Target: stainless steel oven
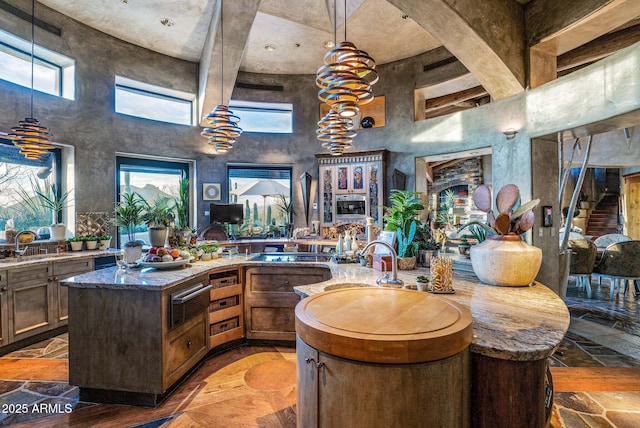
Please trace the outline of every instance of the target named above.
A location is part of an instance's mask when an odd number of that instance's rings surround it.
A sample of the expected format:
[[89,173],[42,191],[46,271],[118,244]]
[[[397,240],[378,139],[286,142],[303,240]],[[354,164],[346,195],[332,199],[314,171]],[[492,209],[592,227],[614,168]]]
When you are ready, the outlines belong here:
[[170,297],[170,329],[182,324],[189,319],[202,313],[208,307],[209,301],[209,291],[213,286],[201,282],[171,294]]
[[367,209],[367,201],[366,194],[362,193],[363,194],[342,194],[336,195],[336,219],[342,221],[347,221],[357,219],[362,219],[366,217]]

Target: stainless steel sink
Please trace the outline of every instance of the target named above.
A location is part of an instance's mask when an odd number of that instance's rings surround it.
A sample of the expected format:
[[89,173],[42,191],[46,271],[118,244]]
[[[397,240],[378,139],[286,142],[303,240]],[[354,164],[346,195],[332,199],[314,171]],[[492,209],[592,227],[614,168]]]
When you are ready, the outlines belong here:
[[323,290],[325,291],[329,291],[339,289],[349,288],[368,287],[377,287],[377,285],[372,285],[364,283],[341,283],[339,284],[333,284],[325,286]]
[[320,253],[296,253],[280,252],[278,253],[263,253],[253,257],[249,260],[253,261],[276,262],[314,262],[325,262],[330,261],[332,256],[330,254]]

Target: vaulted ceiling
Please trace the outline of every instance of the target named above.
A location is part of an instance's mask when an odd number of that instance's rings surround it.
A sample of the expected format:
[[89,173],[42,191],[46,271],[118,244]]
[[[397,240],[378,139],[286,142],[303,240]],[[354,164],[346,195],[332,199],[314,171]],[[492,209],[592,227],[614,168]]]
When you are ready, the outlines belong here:
[[553,80],[559,75],[603,57],[640,39],[637,19],[640,15],[640,0],[589,0],[573,1],[541,0],[317,0],[225,0],[222,22],[219,0],[38,0],[43,4],[105,33],[158,52],[200,64],[200,103],[204,115],[220,101],[221,26],[224,26],[224,103],[229,100],[238,71],[284,74],[314,74],[328,49],[325,42],[334,40],[334,3],[337,41],[344,40],[345,26],[344,9],[346,3],[346,38],[371,55],[380,65],[443,47],[461,64],[462,73],[450,77],[447,86],[427,88],[425,99],[440,97],[479,87],[468,95],[501,99]]

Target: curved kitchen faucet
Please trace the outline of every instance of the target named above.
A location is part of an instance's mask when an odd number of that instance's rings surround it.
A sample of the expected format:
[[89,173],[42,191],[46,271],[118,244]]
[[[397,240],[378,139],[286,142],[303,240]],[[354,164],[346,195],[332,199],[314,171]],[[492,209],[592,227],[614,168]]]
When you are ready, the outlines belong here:
[[367,243],[364,247],[360,253],[364,255],[369,247],[376,245],[381,245],[385,247],[390,250],[392,259],[391,262],[391,279],[386,275],[378,278],[375,282],[379,285],[386,286],[390,286],[398,288],[402,287],[404,283],[403,281],[397,278],[397,254],[394,249],[392,245],[385,241],[379,240],[375,240]]

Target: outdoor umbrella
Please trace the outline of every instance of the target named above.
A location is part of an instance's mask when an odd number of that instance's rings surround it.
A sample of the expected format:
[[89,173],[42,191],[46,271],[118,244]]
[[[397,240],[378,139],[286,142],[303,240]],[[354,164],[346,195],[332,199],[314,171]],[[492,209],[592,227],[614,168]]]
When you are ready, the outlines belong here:
[[238,196],[263,196],[263,216],[262,220],[263,226],[266,230],[266,198],[270,196],[282,195],[286,197],[290,194],[290,188],[272,179],[259,179],[231,192],[232,193]]

